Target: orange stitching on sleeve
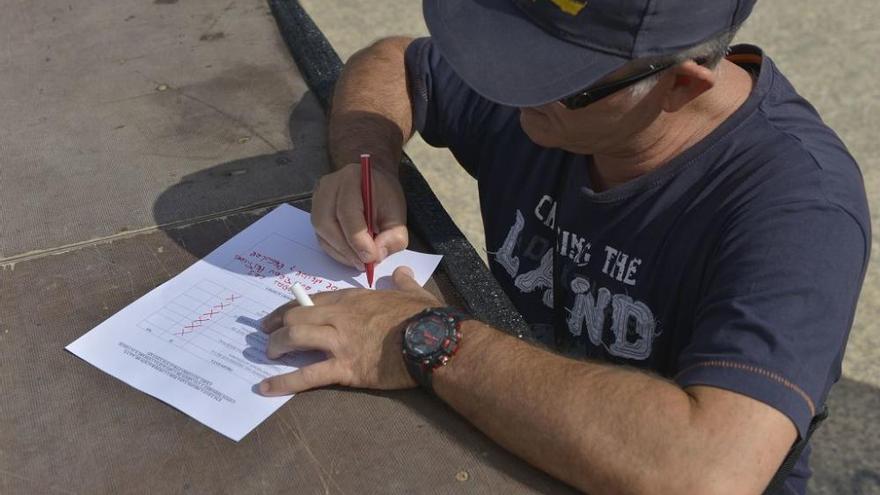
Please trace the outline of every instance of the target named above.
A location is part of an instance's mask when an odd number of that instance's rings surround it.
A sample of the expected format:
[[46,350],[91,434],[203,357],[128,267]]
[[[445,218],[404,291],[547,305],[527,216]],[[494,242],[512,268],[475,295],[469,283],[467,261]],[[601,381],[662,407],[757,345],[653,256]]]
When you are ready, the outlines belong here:
[[798,386],[777,373],[756,366],[730,361],[712,360],[695,364],[683,370],[675,375],[676,378],[698,367],[717,367],[737,369],[754,373],[773,380],[783,385],[798,394],[806,403],[810,411],[811,417],[815,415],[815,407],[813,402],[809,396]]

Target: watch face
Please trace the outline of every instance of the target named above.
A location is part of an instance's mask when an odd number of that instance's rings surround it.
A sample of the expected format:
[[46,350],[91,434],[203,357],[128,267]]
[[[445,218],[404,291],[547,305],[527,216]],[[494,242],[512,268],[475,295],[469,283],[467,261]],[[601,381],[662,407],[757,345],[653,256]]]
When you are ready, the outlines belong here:
[[443,342],[447,337],[448,331],[444,319],[438,316],[430,315],[408,328],[406,332],[405,337],[409,350],[417,357],[428,356],[436,352],[440,349]]

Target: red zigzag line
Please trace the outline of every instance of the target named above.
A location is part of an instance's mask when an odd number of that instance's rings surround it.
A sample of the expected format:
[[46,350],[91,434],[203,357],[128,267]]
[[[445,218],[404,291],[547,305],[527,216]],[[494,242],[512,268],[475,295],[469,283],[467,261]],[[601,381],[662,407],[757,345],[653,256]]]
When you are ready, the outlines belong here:
[[[191,333],[186,331],[188,328],[191,331],[198,327],[202,327],[201,323],[205,321],[209,321],[213,315],[220,313],[227,305],[221,302],[219,304],[215,305],[196,319],[191,324],[184,326],[179,335],[183,335],[186,333]],[[230,303],[241,297],[233,294],[224,299]]]

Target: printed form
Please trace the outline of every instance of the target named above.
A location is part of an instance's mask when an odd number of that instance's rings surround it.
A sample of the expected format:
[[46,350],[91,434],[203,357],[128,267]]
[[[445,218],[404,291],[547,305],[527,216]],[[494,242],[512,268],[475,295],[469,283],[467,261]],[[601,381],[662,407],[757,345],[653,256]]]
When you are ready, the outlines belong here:
[[[291,285],[297,281],[311,294],[348,288],[367,286],[365,274],[340,264],[321,251],[307,212],[282,204],[183,272],[154,289],[67,346],[67,350],[107,373],[138,389],[167,403],[237,442],[292,397],[263,397],[257,391],[257,385],[266,377],[292,371],[325,358],[320,352],[295,352],[273,361],[265,356],[267,336],[259,330],[260,320],[277,307],[293,299]],[[400,265],[411,266],[418,282],[424,285],[438,265],[441,257],[406,250],[390,256],[375,268],[376,287],[391,287],[390,275]]]

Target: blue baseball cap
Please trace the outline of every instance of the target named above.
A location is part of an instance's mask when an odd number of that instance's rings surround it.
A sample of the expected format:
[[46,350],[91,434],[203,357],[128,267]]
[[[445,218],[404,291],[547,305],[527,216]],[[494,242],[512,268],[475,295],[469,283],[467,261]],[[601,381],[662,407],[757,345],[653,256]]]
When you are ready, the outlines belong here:
[[456,73],[471,87],[486,98],[502,104],[521,107],[541,105],[578,92],[635,59],[672,54],[697,45],[741,23],[748,17],[756,0],[424,0],[423,7],[426,23],[435,44]]

